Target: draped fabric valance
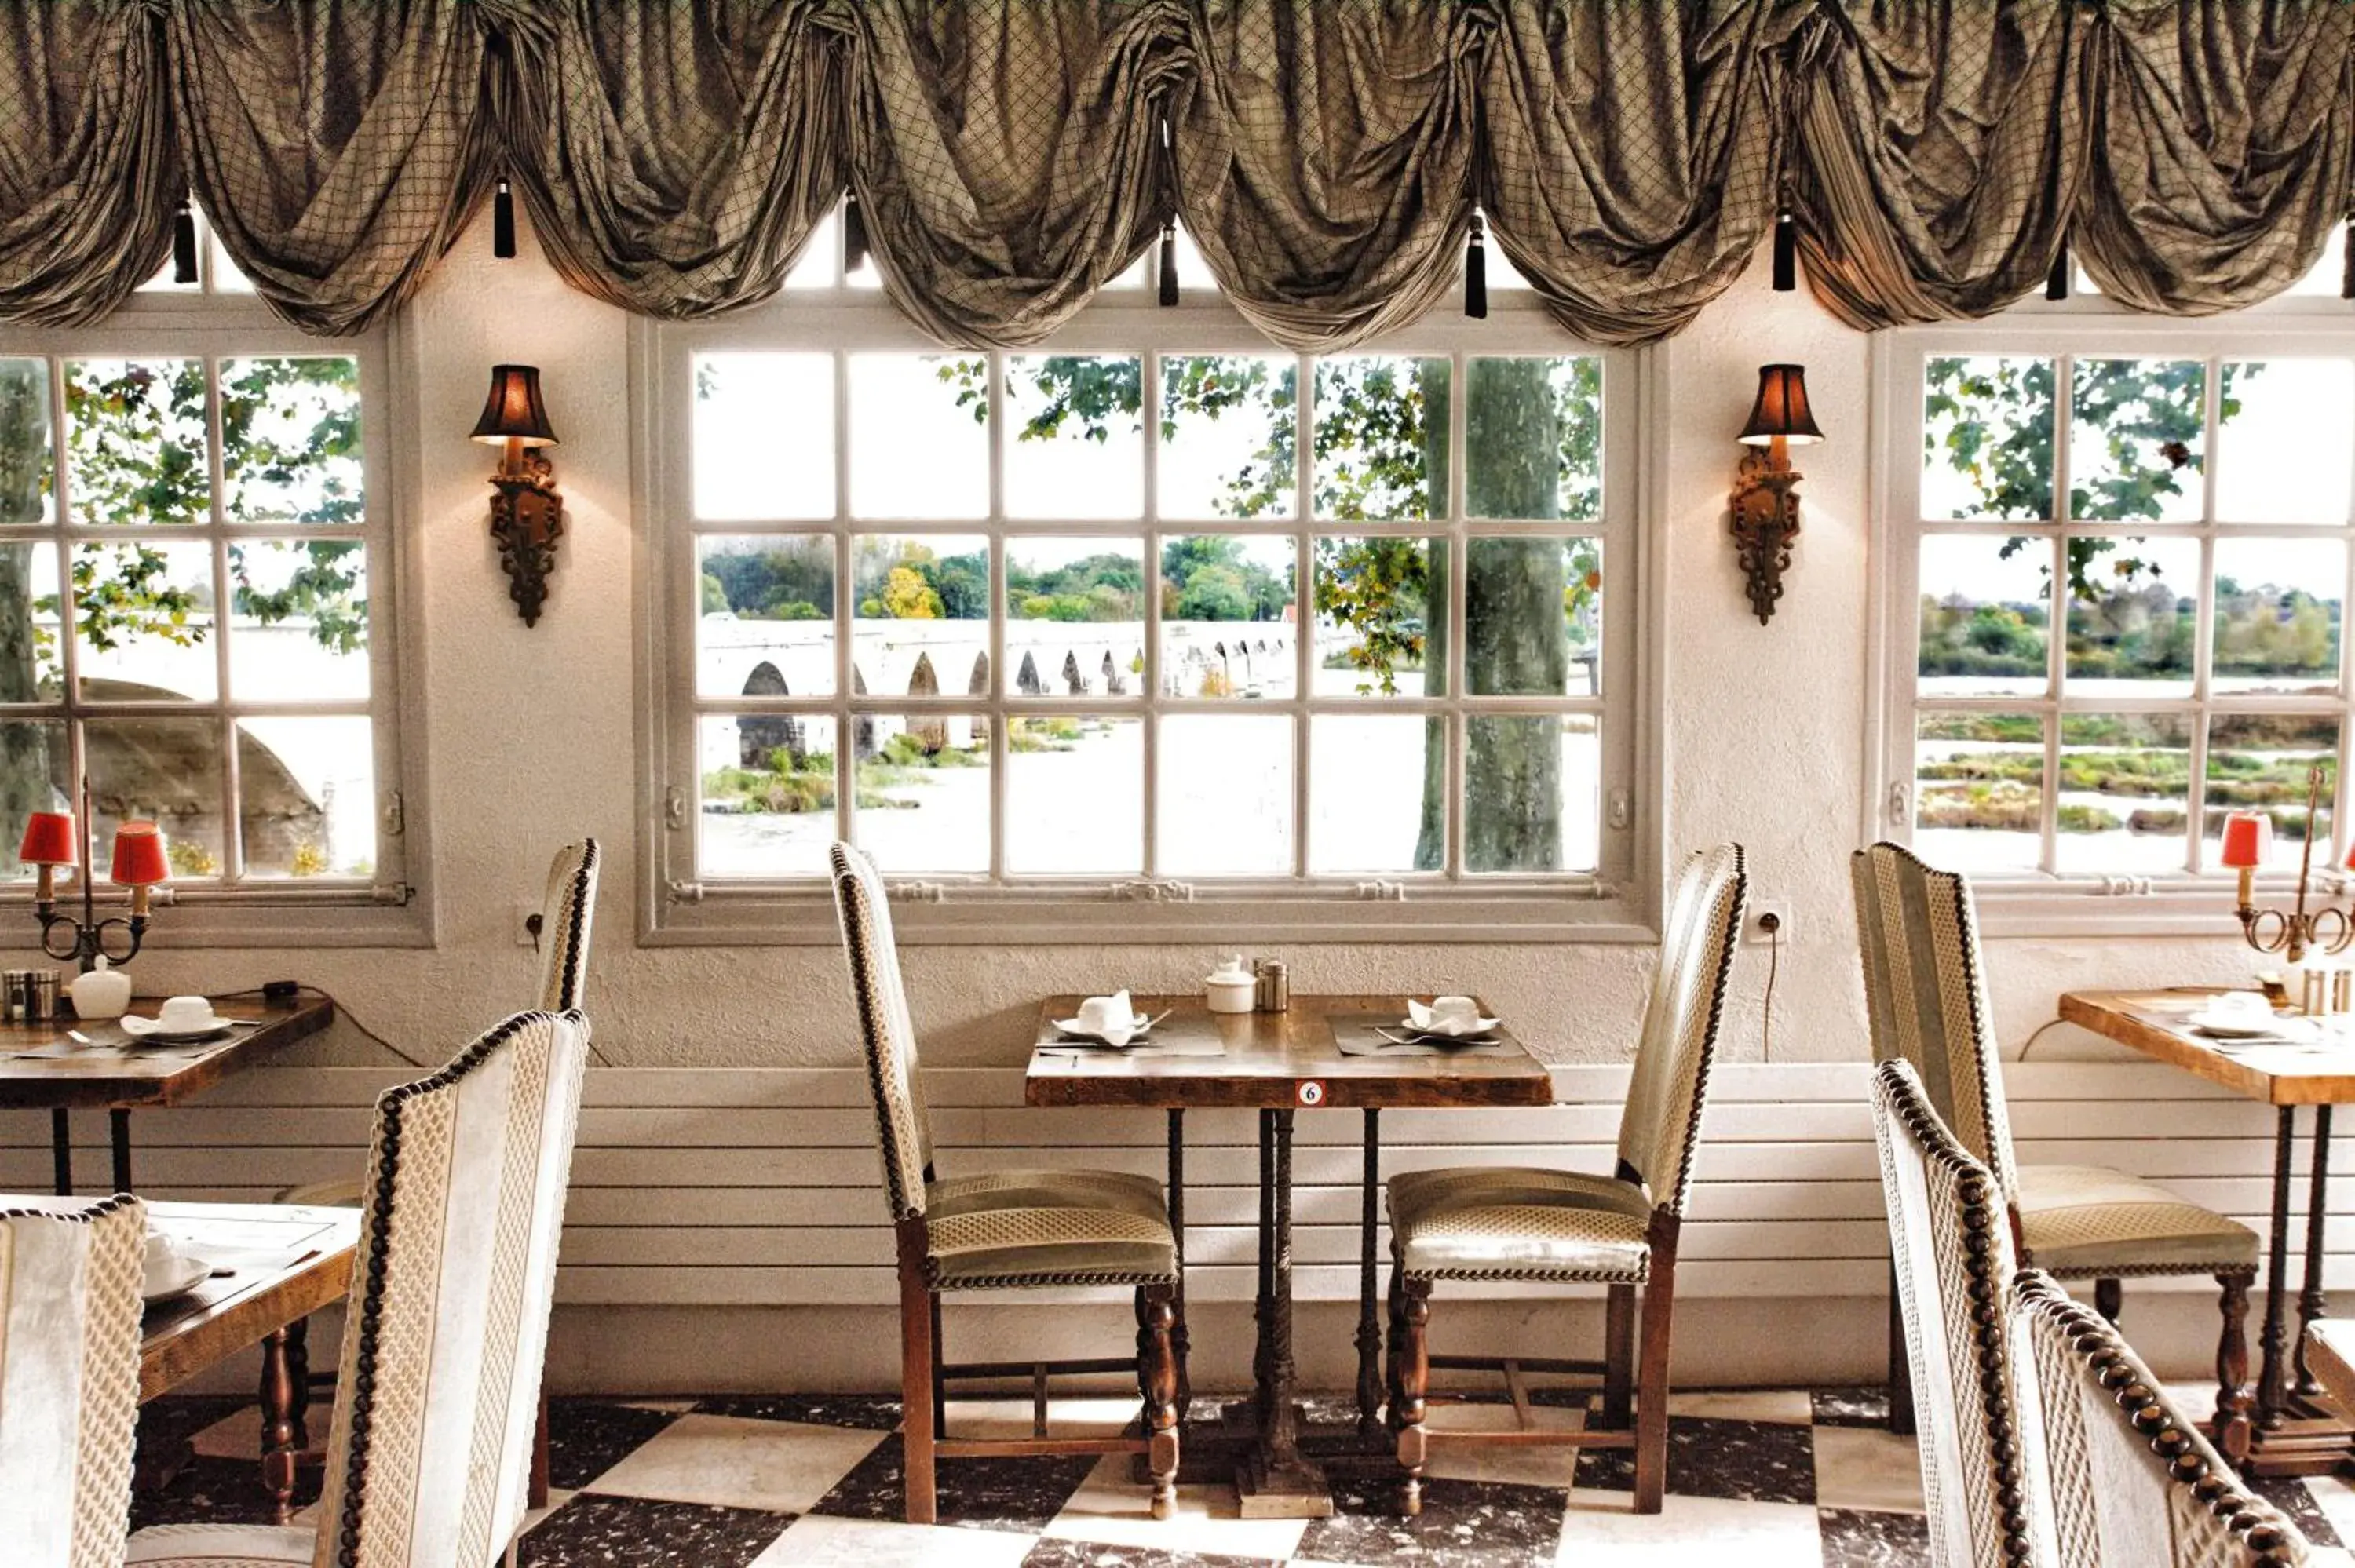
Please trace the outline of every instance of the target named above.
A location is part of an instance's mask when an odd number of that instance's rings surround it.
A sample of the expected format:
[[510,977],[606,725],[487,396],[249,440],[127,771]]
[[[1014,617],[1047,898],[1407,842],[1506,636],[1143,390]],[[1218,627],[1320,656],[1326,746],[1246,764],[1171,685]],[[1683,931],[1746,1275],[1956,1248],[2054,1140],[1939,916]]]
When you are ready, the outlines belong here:
[[842,197],[894,303],[943,343],[1019,346],[1044,339],[1176,221],[1187,227],[1220,289],[1284,346],[1334,349],[1406,323],[1450,296],[1476,213],[1558,321],[1589,341],[1637,344],[1677,332],[1729,284],[1786,210],[1811,287],[1830,311],[1861,328],[1993,313],[2036,285],[2066,243],[2106,293],[2145,311],[2193,315],[2254,303],[2304,276],[2355,197],[2355,5],[2349,0],[33,0],[0,8],[0,320],[81,324],[112,312],[168,254],[174,209],[189,188],[263,300],[308,332],[360,332],[400,306],[501,177],[521,193],[549,260],[572,285],[631,311],[678,319],[768,298]]

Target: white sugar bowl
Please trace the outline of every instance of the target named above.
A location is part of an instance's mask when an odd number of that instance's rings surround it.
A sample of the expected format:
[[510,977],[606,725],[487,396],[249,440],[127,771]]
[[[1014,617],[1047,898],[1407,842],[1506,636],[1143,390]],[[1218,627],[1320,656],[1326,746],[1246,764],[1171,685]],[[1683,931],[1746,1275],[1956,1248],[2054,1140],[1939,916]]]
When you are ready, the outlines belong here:
[[77,1018],[85,1021],[101,1021],[120,1018],[129,1007],[133,992],[131,978],[123,970],[112,969],[105,956],[98,957],[93,969],[78,976],[68,989]]
[[1256,976],[1245,966],[1239,954],[1224,958],[1204,980],[1207,1007],[1211,1013],[1250,1013],[1255,1009]]

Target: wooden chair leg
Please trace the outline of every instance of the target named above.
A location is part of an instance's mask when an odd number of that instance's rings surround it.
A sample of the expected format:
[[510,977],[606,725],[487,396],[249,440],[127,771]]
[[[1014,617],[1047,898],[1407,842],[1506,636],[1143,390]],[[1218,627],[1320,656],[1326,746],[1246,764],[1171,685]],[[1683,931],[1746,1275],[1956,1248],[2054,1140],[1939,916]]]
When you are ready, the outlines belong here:
[[1600,1415],[1592,1425],[1606,1430],[1625,1430],[1631,1421],[1631,1395],[1634,1372],[1635,1287],[1616,1284],[1607,1287],[1603,1401]]
[[1643,1289],[1640,1355],[1636,1398],[1635,1511],[1640,1514],[1658,1513],[1663,1507],[1668,1454],[1669,1369],[1673,1308],[1674,1251],[1656,1245],[1649,1277]]
[[1910,1355],[1904,1322],[1902,1304],[1898,1289],[1893,1258],[1889,1272],[1887,1368],[1888,1428],[1894,1436],[1913,1436],[1916,1431]]
[[1402,1261],[1396,1245],[1392,1245],[1391,1271],[1386,1296],[1389,1330],[1385,1340],[1384,1357],[1386,1409],[1385,1419],[1388,1430],[1395,1436],[1401,1425],[1402,1398],[1401,1384],[1406,1306]]
[[943,1370],[946,1360],[941,1297],[936,1293],[932,1293],[930,1308],[930,1332],[932,1348],[932,1420],[935,1438],[945,1436],[945,1377]]
[[2118,1322],[2122,1310],[2122,1285],[2119,1279],[2112,1277],[2096,1278],[2094,1285],[2094,1300],[2096,1308],[2105,1320],[2114,1326]]
[[904,1223],[900,1231],[900,1283],[902,1353],[904,1514],[908,1523],[932,1524],[937,1520],[934,1479],[934,1368],[936,1354],[932,1328],[935,1296],[924,1276],[922,1221]]
[[2222,1288],[2220,1306],[2222,1320],[2216,1366],[2220,1391],[2211,1435],[2219,1451],[2236,1467],[2246,1460],[2251,1445],[2254,1400],[2249,1383],[2249,1356],[2245,1330],[2251,1275],[2226,1274],[2216,1277]]
[[1167,1520],[1174,1515],[1179,1453],[1178,1414],[1178,1366],[1174,1342],[1174,1285],[1153,1285],[1138,1292],[1141,1361],[1140,1379],[1145,1390],[1146,1410],[1147,1461],[1152,1481],[1151,1514],[1156,1520]]
[[1404,1471],[1401,1504],[1401,1514],[1412,1519],[1421,1512],[1423,1472],[1427,1460],[1427,1437],[1424,1426],[1429,1373],[1428,1320],[1431,1280],[1407,1277],[1401,1291],[1402,1311],[1392,1326],[1392,1343],[1399,1346],[1396,1383],[1392,1392],[1398,1460]]

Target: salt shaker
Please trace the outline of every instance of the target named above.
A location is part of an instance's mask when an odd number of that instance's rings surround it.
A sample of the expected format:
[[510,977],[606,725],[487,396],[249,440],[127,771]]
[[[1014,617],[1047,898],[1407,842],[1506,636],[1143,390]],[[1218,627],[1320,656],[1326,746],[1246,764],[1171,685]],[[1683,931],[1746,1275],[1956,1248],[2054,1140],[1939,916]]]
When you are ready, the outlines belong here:
[[1277,1012],[1287,1011],[1289,1004],[1289,986],[1287,966],[1283,960],[1263,959],[1255,961],[1255,1009],[1260,1012]]

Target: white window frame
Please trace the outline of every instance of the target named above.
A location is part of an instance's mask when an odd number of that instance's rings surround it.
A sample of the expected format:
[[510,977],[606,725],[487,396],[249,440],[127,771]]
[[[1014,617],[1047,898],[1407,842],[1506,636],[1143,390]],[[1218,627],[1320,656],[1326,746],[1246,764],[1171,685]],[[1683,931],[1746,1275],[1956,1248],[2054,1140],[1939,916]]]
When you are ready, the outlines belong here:
[[[2355,355],[2355,303],[2324,296],[2285,296],[2232,314],[2194,320],[2145,316],[2103,298],[2078,294],[2064,302],[2030,301],[1982,322],[1937,323],[1876,334],[1870,353],[1876,430],[1870,482],[1872,558],[1870,633],[1881,670],[1869,690],[1865,741],[1868,778],[1859,841],[1911,842],[1914,808],[1915,737],[1923,370],[1930,358],[1973,355],[2055,359],[2158,358],[2206,360],[2211,430],[2221,362]],[[2216,695],[2210,691],[2214,541],[2262,532],[2347,544],[2349,580],[2341,584],[2342,604],[2355,610],[2355,515],[2343,524],[2229,524],[2214,520],[2212,450],[2198,523],[2069,524],[2067,532],[2197,540],[2202,556],[2194,687],[2187,698],[2062,698],[2058,680],[2066,648],[2065,617],[2056,609],[2050,635],[2047,686],[2033,696],[1931,699],[1923,707],[2046,714],[2160,710],[2193,715],[2193,755],[2188,807],[2195,822],[2205,807],[2206,716],[2213,713],[2337,712],[2342,727],[2333,824],[2350,821],[2349,758],[2355,753],[2355,629],[2342,612],[2338,695]],[[1973,874],[1982,926],[1992,936],[2232,937],[2231,875],[2211,868],[2150,877],[2128,874]],[[2068,492],[2070,386],[2056,368],[2054,454],[2056,506]],[[2056,721],[2046,731],[2045,800],[2053,800],[2061,736]],[[2275,902],[2295,888],[2295,874],[2260,874],[2261,901]],[[2329,893],[2344,886],[2340,873],[2318,868],[2317,885]],[[2001,523],[1977,524],[1995,539]]]
[[[175,882],[159,886],[145,948],[426,947],[434,939],[430,854],[422,806],[427,798],[423,699],[403,649],[415,644],[421,630],[404,585],[422,577],[412,503],[419,456],[414,422],[418,378],[413,339],[399,321],[357,336],[322,339],[282,322],[251,293],[215,285],[213,248],[208,243],[198,286],[142,291],[102,322],[82,329],[0,325],[0,357],[49,356],[53,441],[62,445],[62,387],[53,366],[74,358],[168,359],[346,355],[359,361],[365,519],[350,535],[368,547],[370,690],[365,707],[371,721],[376,779],[377,854],[369,880],[243,882],[212,886]],[[79,758],[78,725],[84,716],[200,713],[231,723],[248,708],[286,712],[291,705],[236,703],[225,680],[219,700],[198,705],[91,704],[73,690],[73,638],[62,638],[67,693],[59,703],[0,709],[0,717],[64,718]],[[174,530],[84,525],[69,512],[64,525],[0,530],[11,537],[58,541],[169,539]],[[0,892],[0,919],[26,943],[33,934],[30,885]],[[218,408],[208,393],[208,458],[214,465],[214,505],[219,506]],[[216,532],[215,573],[220,582],[226,535]],[[322,713],[357,711],[361,704],[323,705]],[[101,912],[122,895],[101,885]],[[60,907],[80,897],[60,893]]]
[[[1351,354],[1451,356],[1458,395],[1450,401],[1455,451],[1463,452],[1465,361],[1486,356],[1599,355],[1604,359],[1604,518],[1547,524],[1548,535],[1600,536],[1604,560],[1603,741],[1599,869],[1593,875],[1307,876],[1307,720],[1309,713],[1576,711],[1582,704],[1503,697],[1356,702],[1308,696],[1314,636],[1295,637],[1301,697],[1251,706],[1295,717],[1295,874],[1288,878],[891,879],[901,939],[922,942],[1209,940],[1652,941],[1661,874],[1657,629],[1662,612],[1653,547],[1660,492],[1661,369],[1654,350],[1598,349],[1569,339],[1525,291],[1495,291],[1487,322],[1465,321],[1450,307]],[[710,322],[633,321],[630,330],[634,499],[639,517],[639,698],[646,721],[640,780],[639,935],[645,945],[831,943],[839,938],[824,879],[698,880],[698,710],[725,706],[695,693],[698,576],[692,542],[692,366],[697,354],[723,352],[943,353],[870,288],[847,282],[837,256],[830,285],[792,288],[763,306]],[[1153,477],[1158,445],[1146,431],[1144,514],[1114,522],[1006,518],[1002,505],[1006,420],[992,420],[988,518],[891,524],[894,536],[986,535],[992,543],[992,695],[824,697],[793,705],[811,711],[986,713],[991,719],[994,864],[1002,864],[1007,716],[1241,711],[1233,703],[1160,696],[1157,595],[1148,592],[1141,695],[1100,701],[1008,696],[1004,673],[1005,539],[1026,536],[1144,538],[1150,581],[1164,537],[1217,532],[1294,540],[1305,567],[1316,535],[1464,538],[1531,530],[1465,520],[1463,461],[1452,465],[1450,517],[1400,523],[1317,523],[1303,500],[1296,517],[1268,524],[1158,521]],[[1157,307],[1151,288],[1114,287],[1033,354],[1144,355],[1146,407],[1156,407],[1160,355],[1283,355],[1196,275],[1178,307]],[[838,544],[837,652],[847,660],[852,595],[847,541]],[[837,406],[837,494],[847,496],[848,422]],[[1156,770],[1148,723],[1144,780],[1149,865]],[[792,524],[791,532],[846,538],[847,506],[834,518]],[[1460,800],[1464,723],[1457,719],[1451,775]],[[1451,815],[1450,863],[1461,863],[1461,807]],[[992,356],[991,390],[1002,386],[1001,360]]]

